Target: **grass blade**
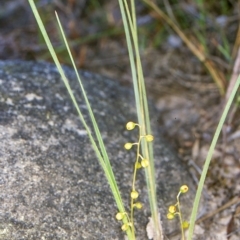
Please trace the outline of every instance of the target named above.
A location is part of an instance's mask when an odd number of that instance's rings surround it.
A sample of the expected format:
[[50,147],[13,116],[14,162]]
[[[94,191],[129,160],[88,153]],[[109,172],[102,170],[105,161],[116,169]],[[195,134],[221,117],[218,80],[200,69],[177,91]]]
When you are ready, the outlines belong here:
[[[137,30],[135,13],[134,0],[131,1],[131,13],[126,0],[119,0],[119,3],[123,21],[127,43],[132,74],[136,105],[138,117],[138,122],[141,126],[142,130],[142,135],[151,134],[149,114],[146,93],[144,80],[141,63],[138,44]],[[162,233],[157,205],[155,175],[154,165],[152,144],[147,144],[144,142],[142,142],[142,146],[143,154],[148,160],[149,158],[150,166],[145,171],[146,180],[148,189],[149,200],[151,211],[152,216],[155,227],[156,235],[156,239],[162,239]],[[136,64],[135,62],[134,55],[136,55]]]
[[[73,103],[78,113],[79,117],[87,132],[91,143],[94,150],[96,154],[100,164],[104,171],[106,177],[110,186],[111,190],[117,205],[119,212],[125,212],[122,199],[111,167],[110,163],[103,141],[95,119],[82,84],[72,57],[62,27],[58,18],[57,17],[62,34],[71,59],[81,88],[87,105],[92,122],[94,129],[95,133],[99,143],[99,148],[97,145],[93,137],[90,129],[85,121],[80,109],[74,96],[71,88],[66,77],[54,50],[46,31],[39,15],[36,7],[33,0],[28,0],[31,7],[41,32],[48,47],[50,53],[56,65],[64,83],[67,89]],[[128,236],[128,239],[135,239],[135,238],[129,228],[126,232]],[[127,219],[124,219],[123,222],[127,224]],[[99,149],[100,146],[100,151]]]
[[208,153],[202,172],[194,202],[193,207],[192,214],[191,214],[189,230],[188,237],[187,239],[190,240],[192,239],[193,235],[194,228],[198,210],[199,205],[202,192],[207,173],[211,160],[216,144],[222,129],[224,122],[226,118],[231,105],[238,89],[240,84],[240,74],[239,76],[232,91],[230,96],[226,104],[225,108],[221,117],[215,133],[211,144]]

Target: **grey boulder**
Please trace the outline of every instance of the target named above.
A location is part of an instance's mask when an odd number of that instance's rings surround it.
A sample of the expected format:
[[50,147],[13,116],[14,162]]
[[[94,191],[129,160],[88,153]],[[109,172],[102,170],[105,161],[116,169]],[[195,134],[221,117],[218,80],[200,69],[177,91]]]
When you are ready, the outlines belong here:
[[[39,239],[43,240],[84,239],[124,239],[124,233],[120,230],[121,224],[114,219],[117,209],[108,184],[89,141],[85,130],[79,119],[67,92],[55,66],[51,64],[19,61],[0,61],[0,229],[0,239],[11,239],[24,240]],[[129,194],[131,186],[133,166],[135,157],[134,152],[124,150],[123,145],[127,142],[137,140],[138,134],[135,130],[131,132],[126,131],[125,126],[128,121],[136,121],[135,103],[132,90],[121,86],[117,83],[104,77],[86,72],[81,72],[82,79],[104,140],[122,196],[127,206],[129,201]],[[194,194],[192,181],[184,165],[177,157],[159,134],[157,128],[157,114],[151,106],[153,133],[155,137],[154,146],[157,182],[157,192],[164,229],[166,234],[178,228],[178,221],[170,221],[166,219],[167,210],[169,205],[174,203],[180,186],[187,183],[190,188],[184,203],[188,205],[182,208],[188,217]],[[138,175],[137,187],[140,193],[139,200],[144,203],[144,208],[135,212],[137,224],[137,239],[147,239],[145,228],[150,214],[143,170]],[[90,123],[85,104],[72,69],[65,67],[65,71],[87,122]]]

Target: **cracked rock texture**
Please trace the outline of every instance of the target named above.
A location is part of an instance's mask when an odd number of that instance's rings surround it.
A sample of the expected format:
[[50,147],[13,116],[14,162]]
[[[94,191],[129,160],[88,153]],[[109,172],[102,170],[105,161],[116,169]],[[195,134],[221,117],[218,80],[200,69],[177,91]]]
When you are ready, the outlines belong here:
[[[80,239],[124,239],[124,234],[120,229],[121,224],[114,219],[117,209],[107,182],[89,141],[85,130],[79,119],[62,81],[54,65],[44,63],[17,61],[0,61],[0,210],[0,239],[30,240],[35,239],[47,240]],[[81,72],[82,79],[104,140],[122,196],[127,206],[129,198],[134,158],[134,151],[126,151],[123,147],[124,143],[136,140],[138,135],[137,131],[125,131],[125,125],[129,120],[136,121],[135,104],[132,90],[121,86],[115,81],[110,80],[105,77],[87,72]],[[178,221],[168,221],[165,216],[169,205],[174,203],[180,186],[187,183],[190,187],[190,192],[183,197],[183,208],[187,217],[194,194],[194,188],[190,177],[184,165],[177,157],[173,151],[158,133],[155,109],[151,107],[152,124],[155,138],[154,147],[156,167],[158,200],[162,218],[165,234],[178,229]],[[145,228],[150,215],[143,169],[138,176],[137,187],[140,193],[139,200],[144,203],[144,209],[136,212],[137,228],[137,239],[147,239]],[[85,104],[72,69],[64,68],[79,104],[88,123],[90,123]]]

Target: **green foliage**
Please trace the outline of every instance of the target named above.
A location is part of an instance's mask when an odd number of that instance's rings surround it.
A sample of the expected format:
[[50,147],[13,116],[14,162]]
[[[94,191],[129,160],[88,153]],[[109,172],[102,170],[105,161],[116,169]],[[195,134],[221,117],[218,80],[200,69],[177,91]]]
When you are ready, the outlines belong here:
[[[134,0],[131,0],[129,4],[126,0],[119,0],[119,4],[122,16],[123,22],[127,43],[131,68],[133,83],[136,105],[137,112],[138,118],[138,123],[141,127],[141,134],[144,136],[151,133],[150,123],[150,119],[147,102],[146,92],[143,74],[140,56],[139,49],[138,40],[138,36],[136,20],[136,16],[135,5]],[[149,200],[152,217],[154,223],[154,227],[156,238],[156,240],[162,239],[162,231],[157,203],[156,191],[155,174],[153,151],[152,144],[148,144],[144,141],[141,142],[142,148],[142,153],[145,159],[149,159],[149,167],[145,168],[145,173]]]
[[202,172],[198,186],[198,187],[194,202],[191,216],[189,229],[188,240],[191,240],[193,237],[194,228],[198,210],[201,196],[204,184],[209,167],[213,154],[216,144],[222,129],[231,105],[233,102],[235,96],[240,85],[240,74],[236,82],[222,114],[218,125],[216,130],[209,150],[207,156]]
[[[119,212],[125,212],[124,206],[112,169],[105,147],[99,130],[95,119],[92,110],[85,92],[79,75],[75,65],[67,42],[60,22],[58,18],[57,13],[56,15],[62,35],[76,74],[78,79],[79,84],[83,94],[88,110],[93,126],[95,135],[98,141],[95,141],[90,129],[85,120],[75,98],[72,90],[57,57],[44,26],[39,15],[33,0],[28,0],[31,7],[40,29],[42,33],[52,57],[56,65],[69,94],[76,109],[78,113],[79,117],[87,132],[91,143],[94,150],[101,166],[102,167],[111,189],[113,195],[119,210]],[[132,233],[131,229],[127,228],[126,231],[129,239],[133,240],[136,237]],[[124,224],[128,223],[127,219],[123,219]]]
[[[119,0],[120,7],[126,36],[132,73],[138,120],[138,124],[130,122],[126,126],[128,130],[132,130],[137,126],[139,129],[139,140],[135,143],[127,143],[123,146],[129,151],[133,146],[137,147],[132,184],[132,188],[130,192],[131,201],[130,210],[130,216],[126,213],[123,203],[111,166],[104,144],[90,105],[79,76],[60,22],[57,15],[58,22],[65,46],[70,57],[71,62],[74,68],[87,106],[94,130],[94,135],[93,135],[82,114],[61,66],[37,10],[33,0],[28,0],[37,21],[41,32],[51,55],[57,67],[74,105],[87,132],[91,143],[94,150],[107,179],[118,208],[118,212],[115,219],[122,221],[122,230],[126,232],[129,240],[135,239],[134,219],[133,214],[135,208],[140,209],[144,206],[138,200],[139,194],[135,186],[137,171],[142,168],[145,172],[152,218],[154,223],[156,240],[162,239],[162,232],[157,205],[155,175],[153,156],[152,142],[154,138],[151,133],[145,86],[139,51],[137,26],[135,12],[135,4],[133,0],[128,4],[126,0]],[[199,203],[211,158],[226,117],[240,84],[240,76],[237,80],[220,120],[218,125],[204,165],[194,202],[190,222],[189,229],[188,240],[192,240]],[[169,207],[168,219],[172,219],[177,214],[180,218],[183,240],[184,238],[183,230],[188,227],[188,222],[182,220],[181,210],[179,198],[181,194],[186,192],[187,188],[185,184],[180,190],[177,196],[177,203]],[[205,12],[205,2],[201,0],[196,1],[200,10],[200,14],[199,21],[201,30],[198,37],[206,51],[207,45],[205,36],[207,12]],[[224,41],[224,45],[218,45],[219,51],[224,55],[226,59],[230,59],[228,44],[227,39],[223,37]],[[186,37],[182,34],[177,25],[170,21],[168,17],[160,12],[171,27],[180,35],[185,39]],[[227,13],[228,7],[223,0],[220,0],[220,7],[221,11]],[[196,54],[202,61],[206,61],[206,57],[196,50]],[[209,1],[207,6],[213,6],[215,2]],[[153,5],[151,6],[157,11],[159,10]],[[188,45],[193,49],[193,45]],[[93,140],[96,136],[97,141]],[[97,4],[97,0],[93,3]]]

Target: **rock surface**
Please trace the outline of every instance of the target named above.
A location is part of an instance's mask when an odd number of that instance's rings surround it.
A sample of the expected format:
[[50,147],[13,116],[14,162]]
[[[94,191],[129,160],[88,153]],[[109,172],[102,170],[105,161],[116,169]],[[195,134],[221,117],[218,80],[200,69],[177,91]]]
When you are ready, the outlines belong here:
[[[52,64],[17,61],[0,61],[0,165],[1,169],[0,178],[0,239],[15,239],[20,240],[43,239],[47,240],[80,239],[123,239],[124,235],[120,228],[120,223],[114,220],[117,210],[111,192],[102,170],[92,149],[85,131],[78,117],[56,68]],[[101,76],[85,72],[81,72],[83,82],[98,122],[124,201],[128,203],[134,157],[134,151],[129,152],[123,149],[123,144],[137,138],[137,132],[128,133],[125,129],[125,124],[130,120],[136,121],[136,116],[132,91],[121,86],[117,83]],[[181,185],[187,183],[191,189],[183,202],[184,210],[188,216],[194,193],[192,181],[184,165],[159,135],[156,127],[157,121],[152,111],[153,132],[155,137],[154,147],[156,167],[158,200],[165,232],[170,232],[178,228],[178,221],[169,222],[165,217],[169,205],[175,203],[176,196]],[[139,174],[140,200],[144,203],[144,209],[136,212],[138,224],[137,230],[138,239],[147,239],[145,228],[150,215],[148,206],[144,175]],[[70,68],[64,68],[85,117],[90,122],[74,73]]]

